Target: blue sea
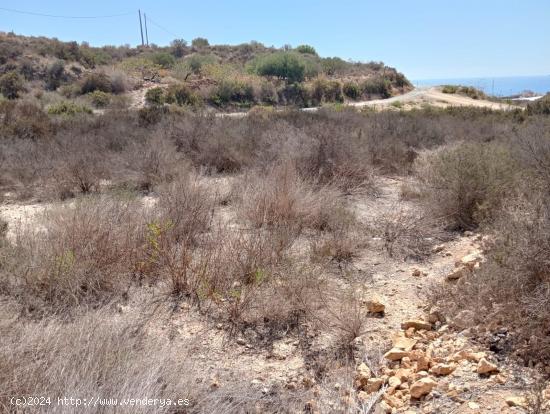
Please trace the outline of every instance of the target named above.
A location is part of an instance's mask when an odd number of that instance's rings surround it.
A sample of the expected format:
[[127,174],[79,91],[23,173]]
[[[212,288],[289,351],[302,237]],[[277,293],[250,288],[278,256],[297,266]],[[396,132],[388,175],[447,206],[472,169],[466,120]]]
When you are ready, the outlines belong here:
[[500,97],[506,97],[520,94],[525,91],[531,91],[537,94],[543,95],[550,92],[550,75],[545,76],[529,76],[507,77],[502,77],[466,78],[444,79],[417,80],[411,82],[416,86],[436,86],[449,84],[456,85],[472,86],[481,90],[487,94]]

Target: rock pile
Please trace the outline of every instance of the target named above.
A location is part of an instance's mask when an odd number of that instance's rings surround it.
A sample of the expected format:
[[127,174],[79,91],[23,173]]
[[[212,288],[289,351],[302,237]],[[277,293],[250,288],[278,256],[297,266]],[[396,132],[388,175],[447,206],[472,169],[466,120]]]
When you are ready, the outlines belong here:
[[502,374],[496,364],[492,363],[489,356],[484,352],[475,352],[467,347],[467,340],[452,334],[445,325],[435,332],[431,323],[422,319],[406,320],[401,324],[402,330],[392,338],[392,348],[384,354],[385,364],[377,371],[362,363],[357,367],[354,384],[359,400],[368,401],[375,393],[382,392],[378,410],[385,413],[405,412],[411,405],[443,395],[460,403],[459,391],[446,377],[460,376],[465,372],[478,377],[482,382],[491,377],[497,383],[506,383],[506,376]]

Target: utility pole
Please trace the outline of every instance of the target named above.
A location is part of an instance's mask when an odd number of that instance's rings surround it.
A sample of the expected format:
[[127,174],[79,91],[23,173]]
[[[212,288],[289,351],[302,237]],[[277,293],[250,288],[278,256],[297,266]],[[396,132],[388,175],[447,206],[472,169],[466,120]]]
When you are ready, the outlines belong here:
[[148,48],[149,45],[148,37],[147,22],[146,13],[144,13],[145,32],[146,38],[146,44]]
[[140,27],[141,37],[142,46],[144,46],[144,42],[143,29],[142,25],[141,12],[139,8],[138,11]]

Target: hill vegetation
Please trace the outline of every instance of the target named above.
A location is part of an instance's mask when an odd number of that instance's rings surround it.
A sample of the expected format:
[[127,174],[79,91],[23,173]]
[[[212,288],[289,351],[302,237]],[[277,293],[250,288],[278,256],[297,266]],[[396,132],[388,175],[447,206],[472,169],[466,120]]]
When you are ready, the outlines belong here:
[[[345,61],[336,57],[322,58],[311,45],[287,46],[278,49],[255,42],[234,46],[212,45],[204,38],[194,39],[190,45],[184,40],[176,39],[167,47],[152,46],[148,47],[111,46],[99,47],[38,37],[26,37],[0,33],[0,91],[6,100],[29,96],[45,106],[64,99],[95,108],[126,107],[132,103],[126,97],[133,90],[157,83],[162,87],[148,103],[154,105],[169,103],[193,108],[208,106],[224,109],[250,107],[255,105],[316,106],[328,102],[342,102],[346,100],[363,100],[403,93],[412,87],[404,75],[380,62],[361,63]],[[184,91],[188,98],[178,99],[171,98],[174,90]],[[99,100],[94,92],[108,94]]]

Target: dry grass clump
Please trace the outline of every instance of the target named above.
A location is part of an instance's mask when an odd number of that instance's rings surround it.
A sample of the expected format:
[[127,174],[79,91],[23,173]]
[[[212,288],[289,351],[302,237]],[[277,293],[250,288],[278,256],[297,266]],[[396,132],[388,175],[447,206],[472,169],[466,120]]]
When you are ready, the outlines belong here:
[[[47,319],[37,322],[14,321],[1,323],[0,330],[3,340],[0,349],[0,381],[4,396],[49,396],[52,402],[47,411],[58,413],[74,413],[76,406],[58,405],[58,398],[70,397],[83,399],[99,398],[103,401],[110,399],[124,400],[149,398],[170,399],[190,399],[190,407],[179,406],[178,409],[190,409],[202,401],[203,386],[196,382],[197,374],[186,356],[186,349],[158,336],[152,336],[141,330],[133,318],[117,316],[103,310],[90,312],[71,322],[64,323],[54,319]],[[93,411],[135,412],[136,407],[102,407],[99,401]],[[173,412],[173,407],[159,405],[154,408],[154,412]],[[2,398],[0,406],[11,411],[14,407]]]
[[102,198],[95,199],[86,198],[75,201],[73,205],[44,213],[39,227],[19,229],[15,246],[7,246],[8,250],[2,284],[11,294],[22,299],[31,311],[43,305],[54,310],[61,311],[68,307],[91,302],[102,302],[116,295],[121,295],[129,288],[133,272],[140,258],[145,242],[145,225],[147,221],[138,203],[134,201]]
[[424,215],[420,209],[408,209],[395,205],[386,213],[377,218],[377,222],[373,223],[374,232],[380,236],[384,244],[384,248],[390,257],[398,256],[407,259],[420,260],[430,255],[432,247],[444,238],[444,234],[442,230],[441,224],[438,219],[428,215]]
[[216,203],[213,195],[211,191],[201,179],[200,176],[192,172],[182,174],[178,179],[160,188],[158,192],[158,200],[157,207],[159,215],[159,219],[158,226],[165,229],[167,234],[173,239],[169,242],[177,242],[194,243],[199,235],[208,229],[212,220],[213,210]]
[[288,225],[300,228],[322,231],[329,231],[337,228],[346,215],[351,217],[351,212],[347,211],[344,200],[338,190],[330,186],[316,187],[301,177],[294,166],[288,162],[271,167],[267,172],[243,177],[238,209],[240,214],[255,227]]
[[474,228],[483,220],[492,218],[498,210],[500,203],[510,191],[518,170],[516,163],[508,146],[495,143],[465,143],[454,146],[442,148],[423,157],[417,164],[420,186],[424,195],[426,206],[432,213],[436,217],[444,218],[451,229],[461,230]]

